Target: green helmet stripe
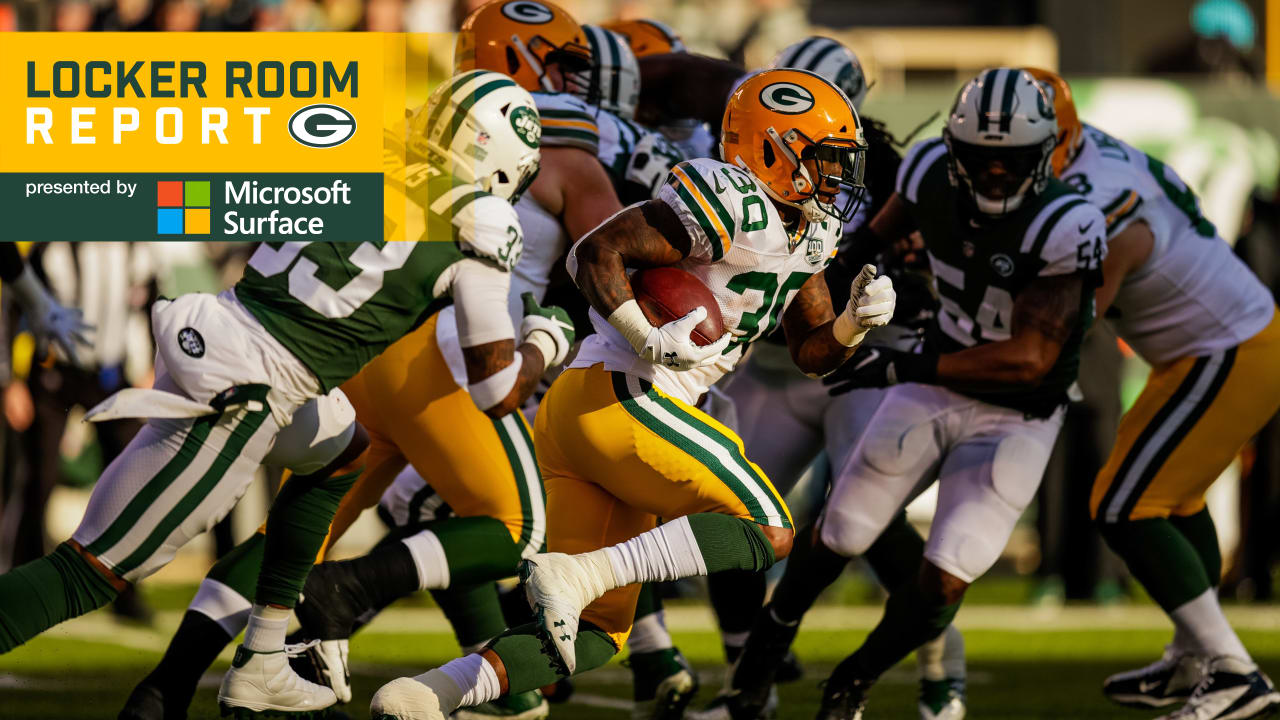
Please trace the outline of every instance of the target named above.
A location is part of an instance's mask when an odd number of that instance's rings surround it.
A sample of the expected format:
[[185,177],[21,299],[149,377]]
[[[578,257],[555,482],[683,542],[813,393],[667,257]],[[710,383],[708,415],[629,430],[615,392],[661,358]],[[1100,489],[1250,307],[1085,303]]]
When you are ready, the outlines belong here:
[[454,78],[448,91],[432,109],[426,125],[426,137],[432,136],[437,123],[454,94],[468,82],[484,71],[477,70],[461,74]]
[[817,53],[813,59],[809,63],[807,69],[816,73],[819,65],[828,55],[839,47],[839,43],[830,40],[826,40],[825,47]]
[[485,83],[473,91],[467,94],[459,101],[450,125],[448,136],[451,142],[452,138],[457,131],[476,102],[480,100],[493,91],[507,87],[515,87],[514,81],[499,75],[498,78]]
[[1006,80],[1003,94],[999,127],[1000,131],[1006,133],[1011,130],[1011,124],[1013,116],[1013,103],[1017,82],[1020,77],[1021,71],[1017,69],[1011,69],[1006,71]]
[[610,64],[614,69],[611,79],[611,85],[608,97],[611,107],[618,107],[620,91],[620,77],[621,55],[616,36],[610,31],[602,29],[601,31],[609,48]]
[[821,38],[815,36],[807,39],[800,44],[791,52],[789,56],[785,58],[779,63],[779,67],[795,67],[800,57],[816,42]]

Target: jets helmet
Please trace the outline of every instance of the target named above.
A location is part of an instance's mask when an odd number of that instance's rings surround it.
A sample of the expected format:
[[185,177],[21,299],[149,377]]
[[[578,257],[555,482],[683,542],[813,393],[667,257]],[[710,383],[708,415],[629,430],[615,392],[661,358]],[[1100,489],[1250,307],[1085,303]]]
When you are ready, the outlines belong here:
[[1070,87],[1065,80],[1054,72],[1038,68],[1025,68],[1035,79],[1045,86],[1052,98],[1054,110],[1058,124],[1058,143],[1053,153],[1052,164],[1055,174],[1060,176],[1071,163],[1079,152],[1083,143],[1083,127],[1077,112]]
[[993,68],[984,71],[963,86],[956,99],[943,131],[943,137],[949,151],[949,166],[952,183],[966,185],[979,213],[996,216],[1017,210],[1027,196],[1042,193],[1051,177],[1051,157],[1057,142],[1058,128],[1052,99],[1030,73],[1016,68]]
[[629,120],[634,118],[640,90],[640,72],[638,62],[626,39],[617,33],[599,26],[582,25],[591,52],[592,64],[591,70],[575,74],[574,82],[567,85],[569,90],[590,103],[596,104],[602,109]]
[[464,21],[458,34],[454,62],[455,72],[479,69],[501,72],[511,76],[523,88],[530,91],[558,92],[547,72],[547,65],[556,64],[567,74],[590,69],[591,55],[578,22],[558,5],[542,0],[494,0],[476,9]]
[[800,209],[808,221],[815,222],[828,215],[846,222],[854,216],[865,189],[863,179],[866,144],[858,115],[844,93],[829,81],[809,71],[772,68],[748,77],[731,96],[723,117],[720,150],[722,158],[749,171],[774,201]]
[[536,176],[539,167],[541,126],[539,115],[532,96],[509,77],[496,72],[474,70],[461,73],[441,83],[411,119],[408,144],[410,152],[427,158],[463,181],[473,183],[493,195],[515,202]]
[[605,23],[601,26],[623,36],[636,56],[641,57],[660,54],[686,52],[687,48],[678,32],[664,23],[648,19],[634,19],[632,20],[617,20]]
[[774,59],[771,67],[808,70],[823,77],[837,86],[846,94],[857,110],[861,110],[861,105],[869,90],[864,71],[856,55],[844,45],[833,39],[820,36],[812,36],[784,48]]

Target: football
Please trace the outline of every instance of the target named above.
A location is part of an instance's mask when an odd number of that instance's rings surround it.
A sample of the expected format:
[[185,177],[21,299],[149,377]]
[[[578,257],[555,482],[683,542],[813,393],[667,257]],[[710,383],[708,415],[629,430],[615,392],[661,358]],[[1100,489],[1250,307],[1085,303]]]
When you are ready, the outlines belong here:
[[677,320],[700,306],[707,309],[707,317],[696,326],[691,336],[697,346],[706,346],[718,340],[725,332],[719,306],[711,290],[692,273],[673,267],[659,267],[637,271],[629,278],[637,301],[646,317],[653,325],[658,326]]

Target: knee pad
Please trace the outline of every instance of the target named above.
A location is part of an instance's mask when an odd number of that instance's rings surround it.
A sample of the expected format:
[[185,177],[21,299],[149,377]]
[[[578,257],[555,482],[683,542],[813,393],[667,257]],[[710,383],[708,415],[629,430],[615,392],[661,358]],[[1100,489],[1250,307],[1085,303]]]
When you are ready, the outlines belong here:
[[872,545],[884,528],[869,521],[866,517],[855,511],[828,506],[821,519],[819,527],[819,537],[823,545],[841,556],[850,558],[860,556]]
[[356,415],[354,408],[340,389],[335,388],[326,395],[313,399],[294,412],[291,423],[279,432],[271,450],[264,460],[264,464],[286,467],[298,475],[308,475],[318,471],[340,456],[350,443],[355,433]]

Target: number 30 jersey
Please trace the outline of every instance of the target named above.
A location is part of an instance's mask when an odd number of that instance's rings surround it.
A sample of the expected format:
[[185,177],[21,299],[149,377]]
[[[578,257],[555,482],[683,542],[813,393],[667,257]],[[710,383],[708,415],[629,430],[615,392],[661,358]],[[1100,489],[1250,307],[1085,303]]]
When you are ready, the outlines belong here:
[[698,277],[714,294],[726,329],[735,337],[716,364],[686,371],[677,371],[641,360],[624,337],[593,309],[591,317],[596,333],[586,339],[572,367],[586,367],[603,362],[609,370],[626,372],[651,380],[661,391],[691,404],[737,364],[748,345],[774,329],[799,288],[811,276],[823,270],[833,256],[841,235],[841,223],[835,219],[802,224],[793,231],[785,227],[774,204],[746,170],[712,159],[696,159],[676,164],[657,198],[673,209],[685,228],[692,243],[689,255],[676,266]]
[[1146,222],[1155,240],[1150,257],[1123,281],[1107,316],[1118,334],[1148,362],[1157,366],[1183,357],[1204,355],[1237,345],[1261,331],[1271,320],[1276,307],[1270,293],[1201,214],[1198,199],[1170,167],[1097,129],[1086,125],[1081,150],[1062,177],[1106,214],[1107,238],[1114,237],[1135,222]]
[[941,306],[937,315],[940,351],[949,352],[1011,338],[1013,306],[1018,295],[1037,278],[1081,272],[1086,278],[1078,321],[1054,365],[1038,387],[1020,392],[991,393],[965,392],[968,396],[1040,417],[1047,416],[1067,400],[1078,373],[1080,343],[1093,318],[1093,290],[1101,283],[1101,265],[1105,252],[1105,223],[1100,211],[1062,181],[1051,180],[1045,192],[1026,198],[1018,209],[998,218],[978,218],[966,208],[971,201],[949,179],[947,147],[940,137],[916,143],[909,151],[899,169],[895,190],[907,206],[924,239]]
[[355,375],[365,364],[449,302],[460,261],[473,256],[507,270],[518,261],[522,246],[520,223],[510,203],[420,163],[407,167],[403,186],[389,176],[385,191],[403,193],[407,201],[403,223],[389,217],[384,223],[389,234],[381,240],[349,243],[317,242],[262,243],[251,258],[242,279],[234,287],[237,298],[271,334],[313,372],[326,392]]

